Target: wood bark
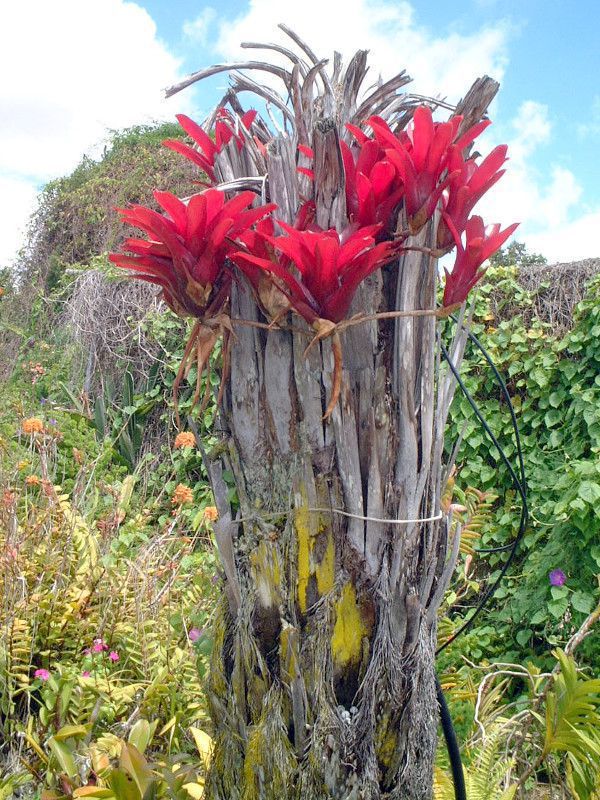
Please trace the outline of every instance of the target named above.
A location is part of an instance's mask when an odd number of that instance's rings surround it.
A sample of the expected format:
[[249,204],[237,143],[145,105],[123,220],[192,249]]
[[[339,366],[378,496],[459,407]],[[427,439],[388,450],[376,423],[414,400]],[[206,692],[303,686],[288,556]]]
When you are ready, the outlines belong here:
[[[343,378],[340,400],[328,421],[322,420],[331,392],[333,361],[330,343],[325,339],[303,355],[312,334],[298,317],[289,318],[280,329],[264,330],[235,324],[230,376],[221,413],[222,441],[207,461],[220,516],[215,533],[223,565],[223,592],[216,623],[209,696],[216,746],[206,791],[209,800],[318,800],[326,798],[382,800],[424,800],[431,797],[438,714],[434,680],[437,611],[455,559],[450,520],[441,514],[444,423],[454,388],[440,357],[435,317],[408,317],[366,322],[347,329],[342,336]],[[296,38],[303,51],[283,78],[292,98],[293,129],[267,143],[268,198],[279,205],[279,218],[292,222],[300,201],[314,190],[319,225],[341,229],[346,223],[343,169],[339,149],[347,121],[362,121],[374,111],[404,124],[417,101],[398,92],[408,80],[404,72],[358,101],[365,70],[365,53],[358,53],[343,74],[337,56],[331,78],[318,58]],[[414,250],[364,281],[355,298],[353,312],[435,309],[438,264],[425,252]],[[223,182],[262,174],[249,149],[239,150],[232,141],[216,163]],[[465,128],[481,117],[498,86],[486,77],[477,82],[461,104]],[[236,282],[231,299],[231,318],[265,322],[248,288]],[[315,184],[296,172],[298,141],[314,148]],[[407,244],[433,247],[434,220]],[[231,505],[226,474],[233,475],[238,503]],[[450,351],[459,362],[465,341],[457,339]],[[236,75],[233,89],[248,85]]]

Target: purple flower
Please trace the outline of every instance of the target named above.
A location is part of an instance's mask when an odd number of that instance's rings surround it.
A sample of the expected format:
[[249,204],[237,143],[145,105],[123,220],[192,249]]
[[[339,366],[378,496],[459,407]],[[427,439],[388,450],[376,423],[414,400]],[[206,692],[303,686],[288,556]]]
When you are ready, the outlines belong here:
[[40,404],[45,405],[47,402],[47,398],[43,397],[40,400]]
[[91,650],[95,653],[100,653],[104,651],[104,650],[108,650],[108,646],[101,637],[94,640]]
[[42,669],[37,669],[34,673],[34,677],[37,678],[42,679],[40,680],[45,681],[49,680],[50,676],[50,672],[46,669],[40,668]]
[[49,421],[49,422],[52,426],[56,427],[58,423],[56,419],[55,418],[51,418]]
[[549,581],[552,587],[553,586],[559,587],[564,585],[566,581],[566,576],[564,572],[560,569],[553,569],[549,574]]
[[188,635],[189,640],[193,643],[197,642],[202,636],[203,630],[195,627],[194,627],[189,630]]
[[120,660],[120,657],[118,652],[114,650],[110,652],[108,657],[111,661],[116,662]]

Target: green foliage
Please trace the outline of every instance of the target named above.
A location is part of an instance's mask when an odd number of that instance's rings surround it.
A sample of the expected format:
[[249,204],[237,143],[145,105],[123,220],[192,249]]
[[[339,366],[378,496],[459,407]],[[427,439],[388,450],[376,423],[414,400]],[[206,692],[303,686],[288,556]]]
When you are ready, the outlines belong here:
[[528,253],[524,243],[516,241],[512,241],[507,247],[501,248],[491,256],[490,261],[493,266],[514,267],[522,267],[536,265],[543,265],[547,263],[547,259],[543,255],[535,253]]
[[545,736],[540,761],[555,753],[566,753],[577,791],[580,797],[587,797],[594,790],[600,769],[600,680],[582,678],[577,672],[574,662],[566,657],[560,649],[556,653],[560,666],[560,672],[554,677],[554,684],[548,694],[546,702],[545,727]]
[[[501,752],[503,743],[500,731],[495,729],[487,738],[476,751],[470,764],[463,766],[467,796],[470,800],[513,800],[517,787],[515,782],[506,787],[504,783],[511,764],[510,760],[502,757]],[[434,800],[454,800],[455,796],[454,784],[448,772],[437,767],[434,776]]]
[[198,754],[182,753],[154,758],[146,752],[153,742],[158,723],[140,719],[130,728],[126,739],[110,733],[91,740],[89,725],[66,725],[41,744],[32,734],[26,734],[27,742],[38,754],[45,767],[47,785],[59,789],[43,791],[43,800],[67,800],[84,797],[94,800],[140,800],[154,798],[174,798],[178,800],[202,797],[205,771],[207,767],[206,754],[198,745],[199,737],[206,735],[193,726],[189,732],[198,749]]
[[160,143],[166,138],[183,138],[183,133],[177,124],[166,123],[152,126],[137,126],[121,132],[113,132],[99,161],[85,156],[77,168],[68,176],[54,180],[45,186],[39,198],[38,209],[31,223],[29,248],[33,248],[37,263],[31,264],[26,250],[19,270],[27,279],[31,279],[33,270],[41,270],[45,291],[49,292],[57,285],[66,266],[76,263],[86,263],[99,253],[116,247],[122,237],[123,229],[114,212],[114,206],[124,206],[133,202],[153,205],[153,189],[163,186],[185,195],[191,188],[192,174],[186,162]]
[[[29,744],[26,762],[37,775],[45,764],[47,786],[63,788],[62,773],[73,783],[73,760],[91,737],[100,738],[140,716],[156,721],[156,744],[165,754],[188,751],[187,772],[195,770],[189,726],[207,719],[202,684],[211,648],[211,638],[203,632],[193,645],[187,635],[190,628],[203,629],[208,623],[213,604],[215,564],[206,509],[211,495],[203,481],[196,486],[197,506],[172,505],[169,488],[194,457],[192,448],[174,452],[168,481],[153,498],[139,492],[140,475],[130,475],[107,484],[108,470],[95,474],[102,457],[69,446],[74,489],[67,494],[56,482],[57,473],[63,472],[61,446],[68,436],[41,416],[10,427],[5,417],[0,452],[0,738],[5,748],[17,750],[23,736]],[[60,427],[83,421],[82,415],[62,413]],[[91,420],[84,420],[86,433],[95,439]],[[35,421],[36,433],[26,433]]]
[[[548,326],[527,314],[533,297],[517,284],[515,268],[493,269],[477,300],[474,329],[507,381],[521,433],[529,491],[530,523],[515,563],[497,593],[495,606],[481,617],[472,634],[461,639],[460,650],[469,657],[521,661],[531,658],[547,659],[547,645],[565,642],[597,602],[600,550],[598,540],[600,486],[600,278],[591,282],[586,297],[577,310],[572,330],[559,339]],[[491,548],[508,545],[515,535],[519,508],[509,477],[495,449],[477,423],[465,398],[458,392],[451,410],[449,444],[464,433],[458,461],[457,483],[474,485],[504,497],[481,537],[480,547]],[[517,465],[515,444],[507,408],[482,357],[475,350],[469,351],[462,371],[466,385],[513,464]],[[494,578],[507,555],[500,552],[474,558],[474,575],[483,587]],[[550,586],[549,571],[559,568],[568,576],[564,587]],[[590,639],[581,648],[586,657],[596,662],[600,656],[597,643]],[[473,591],[470,602],[452,610],[453,622],[458,626],[468,605],[474,602],[478,593]]]
[[[573,658],[556,649],[551,655],[552,672],[544,674],[532,665],[524,667],[508,663],[478,671],[476,686],[474,669],[463,669],[455,678],[448,696],[453,707],[457,701],[471,706],[471,728],[464,731],[462,754],[468,800],[543,797],[542,787],[549,784],[560,787],[561,792],[547,797],[573,797],[579,800],[597,800],[596,792],[600,782],[599,716],[600,710],[600,681],[589,677],[578,668]],[[442,800],[454,797],[446,751],[440,743],[435,779],[435,799]]]

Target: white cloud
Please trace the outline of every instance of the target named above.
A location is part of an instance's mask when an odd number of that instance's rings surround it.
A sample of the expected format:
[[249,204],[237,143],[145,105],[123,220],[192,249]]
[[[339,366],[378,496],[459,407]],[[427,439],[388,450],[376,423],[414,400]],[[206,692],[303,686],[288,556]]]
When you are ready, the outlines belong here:
[[512,121],[511,125],[515,133],[511,142],[511,160],[523,163],[535,150],[539,145],[548,141],[551,134],[551,123],[549,119],[547,106],[531,100],[523,101],[519,109],[517,115]]
[[14,255],[23,243],[28,216],[34,211],[36,202],[37,192],[37,186],[25,180],[0,176],[0,201],[2,205],[0,211],[1,215],[0,224],[0,270],[5,266],[5,260]]
[[[476,210],[488,222],[501,222],[503,227],[515,221],[522,223],[514,237],[525,242],[531,251],[540,252],[552,262],[573,260],[598,254],[597,236],[594,228],[600,218],[600,212],[582,210],[582,188],[573,172],[556,163],[548,163],[542,149],[552,141],[552,125],[548,109],[545,105],[529,100],[522,103],[508,129],[513,134],[507,138],[509,159],[505,175],[481,201]],[[502,129],[496,134],[492,125],[484,139],[487,145],[480,148],[484,154],[488,151],[492,137],[503,134]],[[539,170],[535,165],[547,161],[543,170]]]
[[594,97],[590,106],[588,116],[588,121],[577,124],[577,133],[581,138],[585,138],[589,136],[597,136],[600,132],[600,95],[596,94]]
[[600,209],[585,213],[577,219],[562,225],[558,228],[549,228],[538,233],[534,233],[523,237],[527,244],[528,248],[531,252],[540,252],[545,255],[551,263],[572,261],[600,256],[600,247],[598,243],[598,231],[600,231]]
[[209,31],[213,23],[217,17],[217,12],[212,6],[206,6],[194,20],[184,22],[183,29],[184,36],[195,43],[203,45],[207,45]]
[[219,38],[215,47],[216,52],[228,58],[248,57],[249,51],[240,49],[239,43],[243,41],[267,42],[275,40],[289,44],[290,40],[275,26],[282,21],[303,37],[319,57],[332,58],[334,48],[350,58],[357,49],[369,49],[372,81],[376,80],[380,72],[386,79],[405,67],[415,80],[411,87],[422,93],[446,95],[450,100],[458,100],[477,77],[487,73],[500,80],[505,67],[508,26],[502,22],[493,27],[484,27],[471,34],[432,31],[416,22],[411,3],[386,0],[304,0],[298,3],[282,4],[276,0],[250,0],[247,10],[236,18],[221,24]]
[[0,3],[0,73],[4,76],[0,86],[0,104],[3,120],[0,132],[0,174],[13,188],[12,197],[3,193],[0,199],[0,264],[14,253],[15,228],[19,214],[27,215],[32,181],[39,184],[70,171],[83,156],[104,139],[107,130],[173,117],[178,108],[163,99],[163,88],[179,78],[179,63],[157,37],[156,26],[147,12],[135,3],[122,0],[31,0],[27,3]]
[[[574,176],[570,171],[558,166],[547,167],[542,174],[535,167],[537,151],[550,141],[552,128],[547,106],[529,100],[522,103],[509,127],[512,134],[508,139],[508,161],[505,175],[482,200],[477,208],[487,221],[506,223],[518,221],[522,224],[516,235],[518,239],[523,237],[523,232],[536,226],[560,225],[567,220],[570,208],[579,200],[581,190]],[[492,125],[487,136],[482,138],[481,151],[486,154],[490,140],[503,133],[502,129],[495,131]]]

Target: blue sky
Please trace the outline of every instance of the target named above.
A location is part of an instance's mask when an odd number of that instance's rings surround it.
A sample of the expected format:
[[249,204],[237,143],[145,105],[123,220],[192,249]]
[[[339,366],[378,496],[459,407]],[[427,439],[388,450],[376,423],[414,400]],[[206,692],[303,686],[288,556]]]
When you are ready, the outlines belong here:
[[276,23],[285,22],[299,31],[322,57],[331,56],[334,47],[349,56],[359,47],[370,48],[373,76],[387,77],[405,67],[415,78],[415,90],[428,94],[442,93],[456,101],[476,77],[486,72],[501,81],[501,91],[490,112],[494,122],[478,147],[483,152],[501,142],[509,143],[509,172],[480,206],[486,221],[507,224],[518,219],[522,225],[516,236],[554,261],[600,256],[597,234],[600,229],[600,44],[600,4],[591,0],[466,0],[459,4],[433,0],[328,0],[303,0],[295,4],[261,0],[225,0],[221,2],[146,0],[32,0],[25,4],[2,4],[0,11],[0,66],[2,74],[20,77],[2,82],[0,93],[0,266],[9,261],[21,241],[25,221],[41,184],[73,169],[84,153],[95,153],[107,130],[156,119],[170,119],[181,110],[201,118],[227,84],[223,75],[165,101],[161,89],[197,68],[236,57],[240,40],[284,41]]

